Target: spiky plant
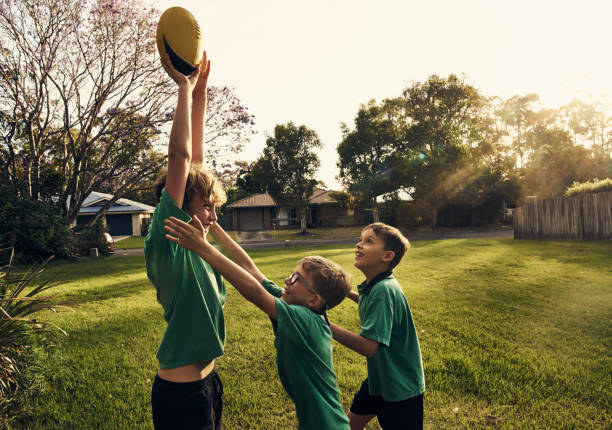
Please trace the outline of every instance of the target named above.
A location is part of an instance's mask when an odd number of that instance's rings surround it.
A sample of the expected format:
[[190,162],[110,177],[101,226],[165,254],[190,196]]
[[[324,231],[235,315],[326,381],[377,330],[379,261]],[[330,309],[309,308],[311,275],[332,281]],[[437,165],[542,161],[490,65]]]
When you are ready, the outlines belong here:
[[[53,295],[42,294],[55,285],[48,281],[40,282],[36,280],[46,268],[50,258],[39,264],[31,267],[25,272],[16,274],[12,270],[14,250],[10,249],[10,257],[6,265],[0,267],[0,397],[5,399],[22,387],[20,375],[25,365],[26,353],[31,344],[32,335],[44,332],[57,331],[65,335],[66,333],[60,328],[50,324],[41,322],[33,318],[34,314],[46,309],[55,310],[50,301]],[[0,253],[7,252],[9,249],[0,249]]]

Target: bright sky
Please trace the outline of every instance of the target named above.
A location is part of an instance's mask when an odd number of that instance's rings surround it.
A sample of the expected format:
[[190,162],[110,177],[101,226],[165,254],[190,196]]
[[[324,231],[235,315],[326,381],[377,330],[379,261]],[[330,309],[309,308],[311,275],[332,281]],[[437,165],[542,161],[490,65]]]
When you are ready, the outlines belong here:
[[172,6],[183,6],[195,15],[203,30],[205,46],[212,64],[209,83],[218,86],[231,85],[255,117],[257,133],[240,158],[250,161],[256,159],[264,149],[266,135],[271,135],[276,124],[292,121],[316,130],[324,146],[319,155],[322,164],[318,176],[331,189],[341,189],[336,179],[337,146],[341,139],[340,122],[352,125],[360,105],[373,98],[377,100],[397,96],[414,81],[424,81],[431,75],[465,74],[468,82],[487,95],[497,95],[504,98],[534,92],[540,95],[543,106],[557,108],[577,97],[612,102],[612,59],[610,55],[612,2],[605,0],[515,0],[511,2],[492,0],[367,1],[363,0],[152,0],[161,11]]

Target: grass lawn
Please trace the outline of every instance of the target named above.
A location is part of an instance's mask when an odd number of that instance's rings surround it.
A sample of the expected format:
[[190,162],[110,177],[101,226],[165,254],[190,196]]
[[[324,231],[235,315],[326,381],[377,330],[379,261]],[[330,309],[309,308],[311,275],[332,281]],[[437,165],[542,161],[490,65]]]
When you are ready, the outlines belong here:
[[[290,240],[319,239],[326,239],[359,238],[361,231],[364,226],[350,226],[346,227],[331,227],[313,228],[309,229],[307,235],[303,235],[297,230],[292,229],[266,230],[266,233],[275,240],[283,241]],[[501,231],[512,230],[512,225],[508,224],[500,224],[498,225],[491,225],[469,228],[451,228],[441,227],[435,230],[436,233],[449,233],[487,231]],[[405,233],[409,234],[421,234],[434,232],[432,228],[423,226],[411,229]]]
[[133,236],[119,241],[115,241],[115,248],[119,250],[120,249],[125,249],[144,248],[144,237],[138,236]]
[[[125,249],[129,249],[144,248],[144,243],[145,237],[137,236],[133,236],[128,238],[115,242],[115,248],[118,250]],[[235,240],[237,240],[237,236],[236,232],[230,231],[227,234]],[[210,237],[211,242],[214,243],[214,238]]]
[[[576,429],[610,428],[612,389],[612,243],[529,241],[506,239],[466,239],[416,242],[395,272],[409,301],[420,339],[426,377],[425,428]],[[40,363],[40,390],[23,400],[22,417],[14,426],[41,429],[152,428],[150,409],[151,382],[156,370],[155,352],[165,326],[154,292],[146,277],[143,257],[127,256],[67,263],[57,262],[43,274],[47,278],[66,282],[54,289],[59,294],[54,301],[72,307],[76,312],[47,313],[43,317],[64,328],[70,335],[59,338]],[[224,421],[228,429],[296,429],[293,405],[280,384],[276,371],[272,329],[268,319],[228,285],[226,353],[216,364],[224,383]],[[352,272],[355,285],[362,278],[352,266],[352,246],[330,246],[322,248],[288,248],[250,252],[258,264],[271,280],[281,283],[301,256],[315,253],[334,259]],[[342,404],[347,407],[367,372],[364,358],[334,342],[334,363],[340,387]],[[360,327],[356,304],[347,300],[328,313],[331,320],[356,332]]]

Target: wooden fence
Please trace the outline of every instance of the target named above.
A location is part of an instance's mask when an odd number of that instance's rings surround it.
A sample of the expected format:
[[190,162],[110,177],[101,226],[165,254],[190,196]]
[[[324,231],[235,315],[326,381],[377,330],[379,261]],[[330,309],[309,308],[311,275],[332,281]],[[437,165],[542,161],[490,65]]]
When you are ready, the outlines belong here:
[[513,211],[514,238],[541,239],[582,239],[587,240],[612,239],[612,191],[603,192],[582,194],[567,198],[563,197],[551,199],[533,200]]

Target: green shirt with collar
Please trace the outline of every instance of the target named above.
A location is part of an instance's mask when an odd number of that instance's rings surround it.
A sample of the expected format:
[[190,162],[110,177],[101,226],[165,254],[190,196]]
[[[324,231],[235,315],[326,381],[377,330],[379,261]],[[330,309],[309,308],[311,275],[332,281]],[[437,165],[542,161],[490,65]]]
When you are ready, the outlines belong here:
[[147,276],[156,288],[158,302],[162,305],[167,326],[157,353],[160,369],[170,369],[196,362],[212,360],[223,355],[225,336],[225,327],[223,309],[226,298],[226,291],[223,277],[198,255],[165,238],[164,220],[172,216],[189,223],[191,217],[182,209],[177,206],[164,187],[159,204],[156,207],[145,243],[145,257]]
[[336,376],[333,369],[332,357],[331,330],[321,316],[304,306],[287,304],[280,298],[284,289],[277,287],[271,280],[264,280],[261,285],[276,298],[277,319],[272,321],[275,337],[274,345],[277,351],[277,365],[280,381],[295,404],[299,430],[313,430],[328,429],[349,430],[349,422],[340,402]]
[[381,395],[385,401],[401,401],[423,394],[425,387],[422,360],[418,338],[411,312],[405,296],[397,280],[393,277],[392,272],[386,272],[378,275],[369,283],[364,282],[358,286],[359,296],[359,302],[358,306],[361,323],[361,336],[378,342],[379,346],[375,354],[367,359],[369,391],[371,395]]

